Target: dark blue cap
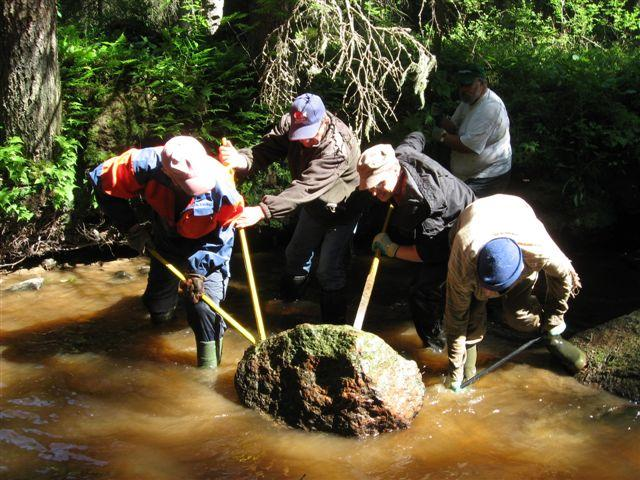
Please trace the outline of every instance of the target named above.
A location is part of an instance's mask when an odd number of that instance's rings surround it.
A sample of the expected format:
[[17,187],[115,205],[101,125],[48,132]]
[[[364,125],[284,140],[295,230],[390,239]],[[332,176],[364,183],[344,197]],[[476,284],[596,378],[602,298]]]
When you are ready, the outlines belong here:
[[517,243],[511,238],[500,237],[490,241],[480,250],[477,260],[477,265],[478,275],[481,286],[492,291],[503,293],[517,281],[524,268],[523,255],[521,250]]
[[317,133],[324,118],[326,110],[322,100],[319,96],[310,93],[306,93],[297,97],[292,104],[290,112],[291,118],[291,126],[289,132],[289,139],[293,141],[305,140],[313,138]]

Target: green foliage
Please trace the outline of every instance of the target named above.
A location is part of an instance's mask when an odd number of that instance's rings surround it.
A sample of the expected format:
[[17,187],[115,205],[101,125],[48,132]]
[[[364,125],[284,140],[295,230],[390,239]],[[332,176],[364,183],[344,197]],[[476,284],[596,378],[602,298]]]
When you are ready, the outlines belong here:
[[[586,0],[554,0],[550,2],[519,1],[502,8],[499,3],[483,0],[466,0],[459,3],[460,18],[442,39],[438,71],[431,83],[434,102],[445,112],[452,112],[457,102],[454,83],[448,74],[460,63],[472,61],[485,65],[491,87],[504,99],[510,117],[515,166],[543,171],[565,185],[564,192],[576,208],[596,203],[607,205],[618,202],[619,189],[612,187],[622,178],[636,178],[640,171],[640,104],[637,79],[640,75],[640,55],[638,47],[638,35],[640,28],[640,7],[621,0],[590,1]],[[426,34],[433,36],[435,31],[427,29]]]
[[50,204],[58,214],[68,213],[73,203],[75,186],[75,168],[78,144],[77,140],[67,138],[59,135],[56,139],[59,152],[54,161],[34,161],[30,158],[25,157],[23,141],[18,137],[10,137],[4,146],[0,146],[0,217],[3,221],[25,222],[30,220],[36,215],[41,213]]

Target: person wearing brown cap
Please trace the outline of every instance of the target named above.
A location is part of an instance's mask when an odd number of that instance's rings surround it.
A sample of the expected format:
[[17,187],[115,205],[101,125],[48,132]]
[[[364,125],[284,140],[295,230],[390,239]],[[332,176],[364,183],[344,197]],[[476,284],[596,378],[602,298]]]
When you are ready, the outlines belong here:
[[373,240],[372,249],[386,256],[413,262],[420,262],[422,266],[412,281],[409,292],[409,303],[413,320],[418,334],[425,346],[439,352],[444,346],[442,331],[443,302],[442,287],[446,279],[449,250],[448,233],[459,215],[475,198],[473,191],[433,159],[422,153],[426,141],[422,132],[413,132],[394,150],[391,145],[376,145],[364,151],[358,162],[358,171],[360,179],[359,189],[368,191],[372,196],[383,202],[392,202],[396,207],[391,218],[391,225],[407,236],[415,238],[412,245],[398,245],[385,233],[379,233]]
[[442,144],[450,149],[450,164],[451,172],[470,186],[478,198],[505,191],[509,183],[511,171],[512,150],[510,142],[509,119],[505,106],[501,98],[488,87],[485,71],[481,66],[472,64],[463,66],[456,71],[456,79],[458,86],[458,92],[461,100],[451,118],[445,117],[439,121],[432,133],[433,140]]
[[307,92],[294,99],[289,113],[282,116],[278,124],[255,147],[237,150],[229,141],[220,146],[218,158],[223,163],[237,170],[240,175],[250,173],[286,159],[293,182],[279,194],[265,194],[257,205],[248,207],[236,221],[237,227],[246,228],[264,220],[281,219],[299,212],[295,230],[285,252],[285,270],[281,283],[281,299],[285,302],[292,302],[302,298],[316,255],[318,260],[315,274],[321,287],[321,313],[323,323],[344,323],[347,305],[346,291],[347,261],[354,232],[364,204],[357,191],[358,179],[356,163],[360,153],[359,142],[352,130],[336,116],[326,110],[321,97]]
[[[216,304],[224,299],[230,275],[230,261],[234,240],[234,231],[231,223],[243,210],[244,201],[236,190],[228,171],[215,159],[209,156],[200,142],[191,136],[178,136],[170,139],[162,146],[129,150],[98,165],[89,175],[99,205],[115,226],[126,236],[131,247],[142,254],[151,246],[174,265],[187,268],[187,281],[181,286],[186,298],[187,320],[196,337],[198,367],[214,368],[221,362],[222,340],[226,326],[224,320],[200,299],[205,292]],[[156,258],[152,257],[143,302],[150,314],[152,322],[157,325],[165,323],[173,317],[178,298],[178,280]],[[151,224],[140,223],[130,201],[140,197],[149,207]]]

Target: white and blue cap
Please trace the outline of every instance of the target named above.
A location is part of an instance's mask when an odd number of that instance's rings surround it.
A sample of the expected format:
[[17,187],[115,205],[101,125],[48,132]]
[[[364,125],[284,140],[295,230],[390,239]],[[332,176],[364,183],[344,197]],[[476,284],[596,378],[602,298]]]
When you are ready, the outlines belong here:
[[477,267],[479,280],[482,287],[499,293],[503,293],[517,281],[524,268],[523,256],[522,251],[518,245],[512,238],[500,237],[492,240],[485,244],[478,254],[477,261]]
[[319,96],[310,93],[306,93],[297,97],[292,104],[290,112],[291,118],[291,126],[289,132],[289,140],[294,141],[305,140],[313,138],[317,134],[326,113],[326,109],[322,100]]

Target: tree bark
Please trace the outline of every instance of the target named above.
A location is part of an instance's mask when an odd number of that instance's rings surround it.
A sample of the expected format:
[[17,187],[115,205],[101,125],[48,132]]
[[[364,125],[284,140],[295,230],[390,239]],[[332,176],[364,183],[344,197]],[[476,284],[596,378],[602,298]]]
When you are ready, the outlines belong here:
[[26,152],[36,160],[52,158],[54,136],[59,133],[61,120],[61,93],[56,32],[56,0],[4,0],[0,12],[0,122],[4,127],[0,141],[12,136],[20,136],[25,144]]
[[217,30],[220,26],[223,15],[224,0],[202,0],[202,3],[206,18],[210,35],[214,35]]

